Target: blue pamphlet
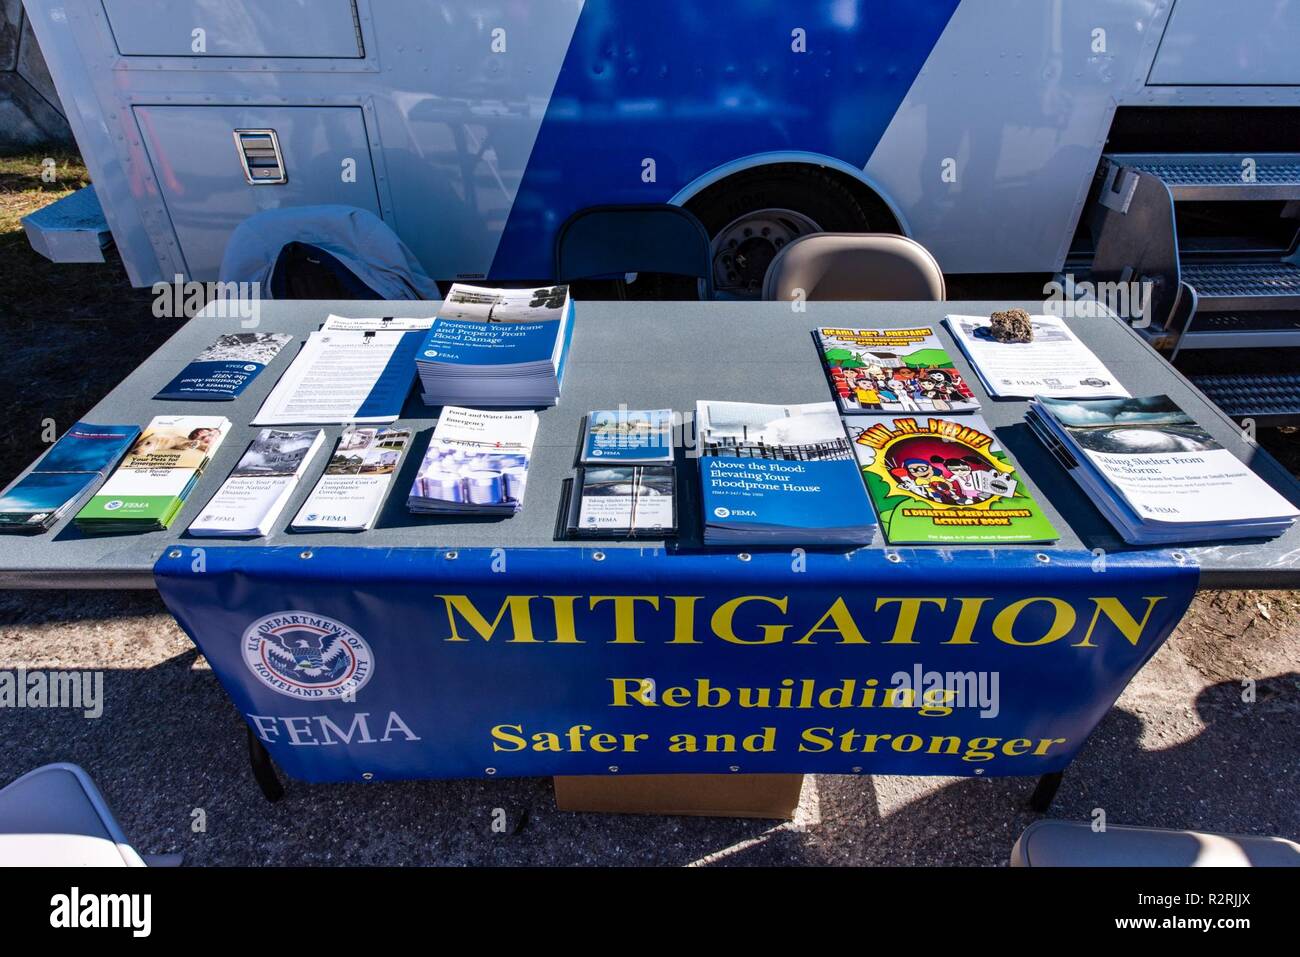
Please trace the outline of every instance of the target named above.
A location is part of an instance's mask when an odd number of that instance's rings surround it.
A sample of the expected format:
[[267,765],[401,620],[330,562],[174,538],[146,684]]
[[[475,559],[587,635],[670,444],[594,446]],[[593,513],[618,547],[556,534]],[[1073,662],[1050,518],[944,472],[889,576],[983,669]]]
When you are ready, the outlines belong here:
[[696,406],[706,544],[868,545],[874,536],[875,522],[863,482],[855,466],[848,440],[834,403],[779,406],[726,402],[701,402]]
[[228,401],[237,398],[248,385],[275,357],[292,336],[285,334],[259,333],[235,333],[222,335],[210,346],[197,356],[153,398],[160,399],[211,401]]
[[30,472],[11,485],[0,497],[0,531],[42,532],[48,529],[79,500],[88,489],[98,483],[118,461],[140,434],[140,427],[132,425],[104,426],[78,422],[56,442]]
[[581,459],[586,463],[631,464],[670,464],[674,457],[672,411],[667,409],[653,410],[618,410],[591,411],[587,416]]

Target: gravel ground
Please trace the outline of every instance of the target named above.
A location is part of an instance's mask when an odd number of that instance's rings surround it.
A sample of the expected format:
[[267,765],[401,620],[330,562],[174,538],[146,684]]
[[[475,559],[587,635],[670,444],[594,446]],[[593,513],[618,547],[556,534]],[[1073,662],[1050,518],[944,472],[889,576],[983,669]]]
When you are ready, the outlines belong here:
[[[105,669],[105,712],[95,720],[70,711],[0,709],[0,783],[48,761],[67,760],[84,766],[101,787],[131,840],[145,854],[180,852],[191,865],[416,864],[572,865],[577,864],[857,864],[1002,865],[1020,831],[1036,817],[1023,806],[1033,784],[1029,779],[816,776],[807,778],[800,809],[794,822],[575,814],[556,811],[548,779],[317,785],[289,782],[286,799],[274,805],[263,800],[248,770],[242,721],[206,664],[153,594],[0,592],[0,668]],[[1068,772],[1050,816],[1085,820],[1102,807],[1109,822],[1300,837],[1300,642],[1296,641],[1300,602],[1294,594],[1228,593],[1199,597],[1177,633],[1134,680]],[[505,809],[509,833],[492,832],[495,808]],[[1241,701],[1244,678],[1257,681],[1254,703]],[[195,831],[196,809],[201,809],[205,830]]]

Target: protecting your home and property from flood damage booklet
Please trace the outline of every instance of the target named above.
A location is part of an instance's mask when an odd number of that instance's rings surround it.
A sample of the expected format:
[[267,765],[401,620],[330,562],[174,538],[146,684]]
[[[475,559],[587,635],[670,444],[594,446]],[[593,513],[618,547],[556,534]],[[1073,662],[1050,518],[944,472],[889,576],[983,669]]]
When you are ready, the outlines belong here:
[[1049,543],[1060,537],[1019,477],[1014,465],[997,444],[991,431],[980,415],[948,419],[932,416],[899,417],[874,416],[852,419],[848,423],[854,449],[883,533],[891,544],[978,544]]
[[293,337],[287,334],[251,332],[224,334],[197,356],[156,395],[155,399],[210,401],[229,401],[237,398],[252,381],[276,356]]

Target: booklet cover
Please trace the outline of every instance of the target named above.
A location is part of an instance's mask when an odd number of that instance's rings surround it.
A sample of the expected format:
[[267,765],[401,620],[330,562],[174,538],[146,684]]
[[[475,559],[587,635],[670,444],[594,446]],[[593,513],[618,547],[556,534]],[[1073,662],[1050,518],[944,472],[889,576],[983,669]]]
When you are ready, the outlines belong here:
[[137,439],[118,468],[76,516],[77,526],[87,531],[160,529],[169,527],[208,462],[220,446],[230,427],[230,421],[222,417],[200,416],[156,416]]
[[618,410],[590,411],[585,420],[583,449],[581,460],[587,463],[646,464],[671,463],[674,459],[673,436],[673,415],[671,410]]
[[846,329],[823,327],[816,333],[833,392],[843,414],[893,412],[967,412],[979,409],[979,403],[931,327],[887,329]]
[[570,505],[569,533],[579,537],[674,537],[677,532],[674,467],[661,465],[597,467],[581,469],[574,483]]
[[10,485],[0,496],[0,531],[42,532],[50,528],[91,487],[104,477],[140,433],[139,427],[132,425],[101,425],[79,422],[55,442],[30,472]]
[[1031,405],[1028,421],[1129,541],[1189,541],[1276,534],[1293,524],[1298,510],[1199,425],[1167,395],[1117,399],[1068,400],[1039,397]]
[[468,320],[479,322],[533,322],[559,320],[568,304],[568,286],[563,284],[526,289],[511,289],[484,287],[454,283],[438,312],[439,318]]
[[537,414],[531,411],[497,411],[444,406],[408,498],[408,506],[415,512],[441,512],[499,514],[512,514],[522,508],[526,489],[527,474],[538,423]]
[[1001,449],[981,416],[966,416],[950,420],[933,416],[898,417],[875,416],[850,422],[850,433],[865,482],[886,539],[893,544],[1000,544],[1056,541],[1058,534],[1021,481],[1013,463]]
[[230,475],[189,528],[190,534],[204,536],[260,536],[268,533],[324,438],[323,430],[291,431],[264,428],[252,442]]
[[983,316],[949,315],[946,320],[950,330],[991,395],[1004,398],[1029,398],[1037,395],[1080,398],[1125,397],[1129,394],[1097,356],[1076,336],[1063,319],[1045,315],[1030,316],[1033,333],[1032,342],[1001,342],[990,335],[991,319]]
[[343,432],[323,474],[291,524],[294,530],[329,530],[358,531],[370,528],[377,515],[411,438],[410,429],[349,428]]
[[235,399],[293,337],[287,334],[246,332],[220,335],[215,342],[197,356],[153,398],[212,401],[227,401]]
[[843,426],[833,402],[781,406],[732,402],[700,401],[696,408],[706,543],[798,544],[869,544],[875,525]]

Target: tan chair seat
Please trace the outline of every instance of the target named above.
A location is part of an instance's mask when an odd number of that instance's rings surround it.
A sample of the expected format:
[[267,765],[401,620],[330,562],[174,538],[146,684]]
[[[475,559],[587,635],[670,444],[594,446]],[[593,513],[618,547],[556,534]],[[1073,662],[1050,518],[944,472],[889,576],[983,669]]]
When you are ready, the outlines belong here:
[[0,866],[85,866],[104,867],[145,866],[144,862],[129,844],[99,791],[83,770],[73,764],[57,763],[39,768],[19,778],[0,791]]
[[1300,866],[1300,844],[1279,837],[1230,835],[1136,827],[1108,826],[1105,831],[1094,832],[1088,823],[1045,820],[1030,825],[1016,841],[1011,854],[1011,866],[1130,867],[1217,867]]
[[773,260],[765,275],[763,298],[770,301],[792,301],[798,298],[808,301],[944,301],[945,287],[942,271],[933,257],[924,246],[906,237],[890,234],[813,233],[799,238],[782,249]]

